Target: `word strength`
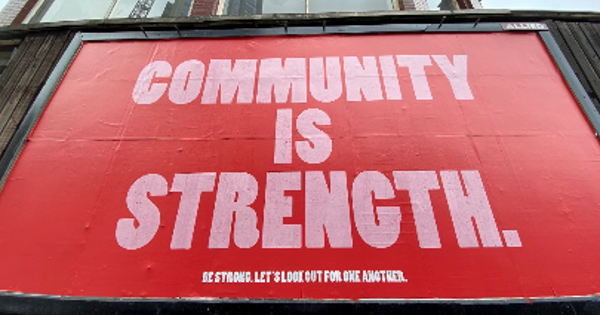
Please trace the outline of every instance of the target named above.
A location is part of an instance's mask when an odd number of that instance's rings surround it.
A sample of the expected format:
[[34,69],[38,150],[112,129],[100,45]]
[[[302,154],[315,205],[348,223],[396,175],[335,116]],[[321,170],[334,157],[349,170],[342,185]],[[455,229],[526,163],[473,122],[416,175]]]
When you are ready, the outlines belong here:
[[310,95],[315,102],[326,103],[335,102],[343,97],[349,102],[392,100],[402,100],[403,96],[400,88],[399,69],[408,73],[416,100],[433,100],[432,93],[428,78],[431,73],[430,67],[438,67],[447,79],[457,100],[474,100],[467,76],[467,55],[454,55],[451,59],[444,55],[389,55],[358,57],[354,56],[337,57],[248,59],[231,60],[213,59],[206,64],[199,60],[188,60],[175,66],[166,61],[154,61],[147,65],[140,73],[132,94],[133,102],[142,105],[153,104],[166,95],[173,104],[199,103],[203,104],[300,103],[307,103]]
[[[210,173],[176,174],[170,187],[166,178],[155,173],[143,176],[133,183],[126,197],[126,205],[135,219],[125,218],[117,222],[116,237],[120,246],[129,250],[136,250],[145,246],[153,239],[161,224],[160,210],[148,197],[166,196],[170,192],[182,193],[170,246],[174,250],[186,250],[191,248],[199,205],[202,194],[217,190],[208,245],[208,249],[227,249],[234,244],[239,248],[252,248],[256,246],[274,249],[313,248],[324,248],[326,237],[331,248],[352,248],[354,243],[351,220],[361,239],[373,248],[387,248],[395,244],[399,237],[402,217],[399,205],[376,206],[377,201],[394,199],[396,190],[408,191],[412,205],[418,240],[421,248],[442,248],[429,192],[443,187],[459,246],[463,248],[479,247],[478,235],[484,247],[504,247],[480,175],[478,171],[404,171],[392,172],[393,182],[381,172],[373,171],[360,172],[353,180],[349,191],[348,186],[348,174],[343,171],[310,171],[306,172],[275,172],[266,174],[266,184],[262,192],[255,177],[248,173]],[[287,224],[283,222],[300,209],[294,209],[294,199],[286,193],[301,190],[304,186],[304,224]],[[521,243],[517,231],[503,231],[507,247],[520,247]],[[264,208],[258,209],[252,206],[260,193],[264,195]],[[259,226],[258,211],[262,211],[262,227]],[[461,176],[466,190],[466,195],[461,182]]]
[[253,272],[247,271],[207,271],[203,272],[203,283],[404,283],[409,281],[404,276],[404,272],[397,270],[310,270],[306,271],[257,271]]

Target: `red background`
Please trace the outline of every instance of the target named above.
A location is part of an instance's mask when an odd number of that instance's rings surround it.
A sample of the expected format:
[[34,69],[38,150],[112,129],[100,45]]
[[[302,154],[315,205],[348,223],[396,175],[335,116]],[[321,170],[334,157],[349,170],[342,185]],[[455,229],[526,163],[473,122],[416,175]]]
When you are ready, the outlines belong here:
[[[32,293],[81,296],[131,297],[326,298],[454,298],[586,296],[600,292],[600,193],[600,148],[593,131],[536,33],[499,34],[409,34],[144,41],[85,43],[39,121],[0,196],[0,290]],[[430,192],[442,244],[442,249],[419,249],[408,192],[396,191],[396,199],[380,205],[400,205],[403,216],[398,243],[387,249],[373,249],[363,242],[352,223],[354,249],[263,250],[259,243],[252,249],[207,250],[215,193],[203,193],[192,248],[188,251],[169,250],[180,193],[151,199],[161,210],[161,228],[146,248],[127,252],[116,243],[115,230],[118,219],[131,217],[124,200],[130,186],[143,175],[155,172],[165,177],[171,186],[174,174],[198,172],[247,172],[255,176],[261,188],[255,204],[261,228],[266,173],[270,171],[305,171],[309,170],[348,171],[349,187],[357,173],[368,169],[382,172],[392,181],[392,170],[479,170],[500,230],[518,230],[524,247],[459,249],[443,189]],[[308,104],[201,105],[200,98],[188,105],[174,105],[166,95],[155,104],[144,106],[134,104],[130,96],[140,71],[152,60],[165,60],[175,67],[184,60],[243,59],[337,56],[468,54],[469,81],[475,100],[457,102],[447,79],[436,65],[426,68],[434,100],[416,101],[407,68],[397,68],[404,100],[349,103],[344,98],[330,104],[320,104],[309,96]],[[295,118],[306,108],[320,108],[331,117],[332,125],[322,128],[334,138],[331,158],[319,165],[305,165],[296,154],[292,165],[273,165],[276,109],[292,107]],[[402,270],[409,282],[402,284],[202,284],[202,271],[329,270]],[[303,192],[290,193],[294,198],[294,216],[285,222],[302,224],[304,217]]]

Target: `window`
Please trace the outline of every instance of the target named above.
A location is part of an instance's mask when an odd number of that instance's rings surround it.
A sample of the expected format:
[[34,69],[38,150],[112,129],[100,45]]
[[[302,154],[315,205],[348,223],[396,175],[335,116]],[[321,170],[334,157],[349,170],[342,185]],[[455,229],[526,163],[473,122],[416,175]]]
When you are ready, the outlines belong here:
[[43,3],[33,19],[32,22],[44,22],[67,21],[76,20],[99,19],[103,19],[110,8],[113,0],[98,0],[92,1],[70,0],[48,0]]
[[31,19],[29,23],[83,20],[113,18],[136,18],[169,17],[188,16],[193,0],[88,0],[84,1],[80,0],[45,0],[38,8]]
[[525,10],[550,10],[573,11],[600,11],[600,1],[596,0],[521,0],[483,0],[482,3],[483,7],[487,9],[502,9]]
[[457,10],[468,9],[481,8],[480,0],[428,0],[429,10]]
[[375,11],[380,11],[393,10],[392,2],[389,0],[322,0],[311,0],[309,3],[309,12],[313,13],[336,12],[352,12]]
[[225,7],[224,14],[233,15],[273,14],[276,13],[314,13],[337,12],[351,12],[380,11],[393,10],[392,0],[227,0]]
[[[116,4],[110,15],[110,18],[140,18],[163,17],[169,17],[188,16],[189,11],[192,4],[192,0],[152,0],[148,1],[132,0],[119,0]],[[142,5],[140,11],[140,2],[146,2],[144,7]]]

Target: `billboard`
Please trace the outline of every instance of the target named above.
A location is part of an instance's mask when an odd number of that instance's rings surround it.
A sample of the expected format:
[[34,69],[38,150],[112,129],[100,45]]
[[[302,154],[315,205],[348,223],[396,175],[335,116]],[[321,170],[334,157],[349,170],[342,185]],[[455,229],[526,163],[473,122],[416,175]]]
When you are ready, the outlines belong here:
[[592,129],[537,33],[491,33],[487,34],[410,34],[192,39],[84,43],[30,136],[0,195],[0,290],[65,296],[108,297],[266,299],[463,299],[585,296],[598,293],[600,253],[600,198],[596,184],[600,179],[600,147]]

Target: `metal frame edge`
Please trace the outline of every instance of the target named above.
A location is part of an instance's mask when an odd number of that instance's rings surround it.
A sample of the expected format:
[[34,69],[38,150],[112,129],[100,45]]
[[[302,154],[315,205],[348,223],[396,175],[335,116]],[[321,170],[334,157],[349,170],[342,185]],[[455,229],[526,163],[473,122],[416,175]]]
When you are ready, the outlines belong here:
[[587,117],[595,131],[596,137],[600,137],[600,113],[597,111],[588,94],[581,83],[553,36],[549,30],[547,30],[538,32],[555,62],[559,68],[563,76]]
[[[369,307],[369,305],[410,306],[423,310],[427,308],[482,307],[529,307],[567,303],[593,303],[600,314],[600,296],[596,295],[579,297],[543,298],[453,299],[435,299],[413,300],[409,299],[335,300],[263,300],[199,299],[131,299],[111,298],[69,297],[0,292],[0,302],[8,302],[13,305],[0,304],[0,314],[6,312],[28,314],[53,314],[55,303],[68,303],[68,307],[59,310],[61,314],[94,314],[134,307],[138,309],[133,314],[162,309],[166,313],[177,311],[179,304],[182,310],[195,309],[194,313],[214,313],[209,309],[222,307],[226,314],[238,307],[248,307],[236,312],[249,313],[259,310],[263,306],[280,305],[270,310],[281,311],[287,307],[295,305],[304,305],[303,309],[286,311],[287,314],[300,314],[309,309],[320,315],[346,307],[352,307],[356,314],[358,305]],[[368,26],[353,25],[337,26],[286,27],[263,29],[197,30],[121,32],[103,33],[77,33],[54,68],[16,131],[0,161],[0,190],[3,188],[14,165],[18,159],[30,134],[78,53],[85,42],[113,41],[118,40],[154,40],[182,38],[235,37],[262,36],[349,34],[443,32],[474,33],[479,32],[504,32],[500,23],[492,23],[468,24],[395,24]],[[570,65],[550,32],[545,31],[531,31],[539,34],[598,135],[600,131],[600,116]],[[546,314],[562,314],[559,309]]]
[[287,300],[241,299],[237,300],[221,299],[146,299],[69,297],[25,294],[2,292],[0,296],[0,314],[80,315],[107,314],[193,314],[283,314],[287,315],[304,314],[332,314],[344,313],[348,315],[365,314],[459,314],[463,315],[478,314],[543,314],[547,315],[572,314],[597,314],[600,309],[600,301],[598,296],[571,298],[516,299],[468,300],[375,300],[371,301],[353,300]]
[[370,25],[335,25],[329,26],[324,23],[323,26],[288,26],[284,23],[281,27],[255,28],[213,29],[202,29],[170,30],[156,31],[140,29],[140,31],[115,32],[107,33],[82,33],[82,40],[91,42],[102,41],[135,40],[150,40],[184,38],[252,37],[257,36],[278,36],[301,35],[329,35],[362,34],[405,33],[415,33],[424,32],[433,33],[456,32],[501,32],[505,31],[502,27],[501,23],[480,23],[432,24],[392,24]]

